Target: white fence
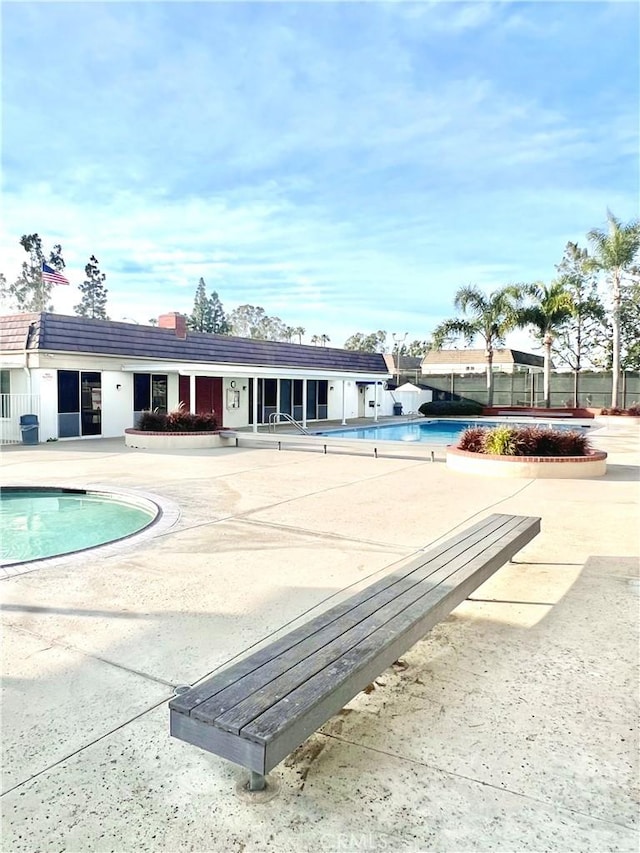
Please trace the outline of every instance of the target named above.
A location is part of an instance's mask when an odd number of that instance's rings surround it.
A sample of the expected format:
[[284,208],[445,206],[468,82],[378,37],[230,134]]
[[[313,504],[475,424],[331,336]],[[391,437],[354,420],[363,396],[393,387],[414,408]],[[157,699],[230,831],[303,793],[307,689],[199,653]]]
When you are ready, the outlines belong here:
[[28,414],[40,415],[40,399],[38,395],[22,394],[0,394],[0,444],[14,444],[21,443],[22,437],[20,426],[20,416]]

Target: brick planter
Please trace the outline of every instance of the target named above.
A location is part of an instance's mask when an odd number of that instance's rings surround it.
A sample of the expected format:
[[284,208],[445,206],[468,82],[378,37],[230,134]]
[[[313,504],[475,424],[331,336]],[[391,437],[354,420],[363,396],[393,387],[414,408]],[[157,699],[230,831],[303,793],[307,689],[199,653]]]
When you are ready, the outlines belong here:
[[518,457],[483,454],[466,451],[448,446],[446,455],[447,467],[459,472],[489,476],[534,479],[539,478],[554,478],[563,479],[588,478],[602,476],[606,473],[606,453],[602,451],[593,451],[584,456],[572,457]]
[[165,432],[145,431],[133,429],[125,429],[125,443],[127,447],[154,450],[175,450],[204,449],[222,446],[223,442],[220,436],[219,430],[213,431],[189,432]]

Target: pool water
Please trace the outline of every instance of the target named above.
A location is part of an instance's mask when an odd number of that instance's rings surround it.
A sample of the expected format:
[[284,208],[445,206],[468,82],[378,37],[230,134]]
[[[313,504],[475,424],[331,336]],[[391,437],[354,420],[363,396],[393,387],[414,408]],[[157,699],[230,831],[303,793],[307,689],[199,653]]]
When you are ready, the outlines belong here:
[[118,496],[81,490],[2,488],[0,492],[0,522],[2,533],[0,548],[1,565],[6,565],[60,555],[101,545],[133,534],[148,526],[157,516],[158,508],[149,501],[137,503]]
[[424,420],[392,424],[384,424],[357,428],[339,429],[321,432],[316,434],[328,437],[338,437],[358,439],[399,441],[408,442],[422,442],[438,445],[445,445],[455,443],[463,431],[470,427],[489,427],[504,424],[511,426],[533,426],[565,430],[581,430],[586,428],[571,424],[562,424],[537,421],[526,424],[509,421],[475,421],[446,419],[448,420]]

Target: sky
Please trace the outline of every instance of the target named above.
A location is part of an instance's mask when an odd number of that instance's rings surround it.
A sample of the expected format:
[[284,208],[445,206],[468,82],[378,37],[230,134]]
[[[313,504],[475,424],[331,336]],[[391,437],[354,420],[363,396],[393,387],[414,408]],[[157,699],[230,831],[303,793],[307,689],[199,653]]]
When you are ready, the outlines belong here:
[[[332,346],[341,346],[351,333],[379,330],[425,340],[439,321],[454,316],[453,298],[457,288],[473,283],[488,292],[509,283],[552,279],[568,240],[586,245],[586,232],[605,225],[607,207],[626,223],[639,214],[639,5],[634,2],[212,2],[6,2],[2,4],[2,184],[1,270],[13,281],[25,256],[18,242],[22,233],[40,233],[46,250],[61,242],[71,285],[53,288],[54,310],[73,314],[88,257],[94,253],[107,277],[109,317],[144,322],[170,310],[190,313],[199,277],[218,293],[226,312],[248,302],[313,335],[328,334]],[[508,343],[532,350],[522,332]]]

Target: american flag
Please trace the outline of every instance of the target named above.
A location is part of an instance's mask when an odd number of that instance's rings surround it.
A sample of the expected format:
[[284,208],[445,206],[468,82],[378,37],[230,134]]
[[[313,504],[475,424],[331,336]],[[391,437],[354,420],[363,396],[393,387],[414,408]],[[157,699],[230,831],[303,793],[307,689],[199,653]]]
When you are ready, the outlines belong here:
[[45,283],[54,285],[59,284],[66,285],[70,284],[69,280],[58,271],[47,264],[43,262],[42,267],[42,281]]

